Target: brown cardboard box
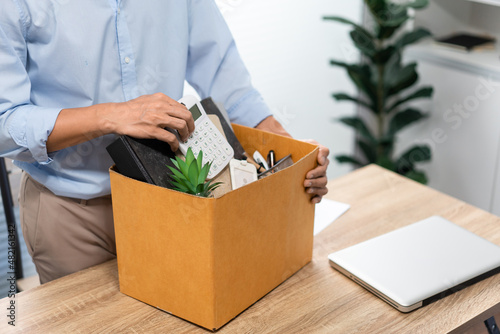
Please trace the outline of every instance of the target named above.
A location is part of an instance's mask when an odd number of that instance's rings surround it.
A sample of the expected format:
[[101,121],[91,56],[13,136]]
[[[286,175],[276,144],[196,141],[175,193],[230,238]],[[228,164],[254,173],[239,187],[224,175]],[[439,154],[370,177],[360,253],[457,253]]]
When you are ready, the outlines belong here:
[[250,128],[234,125],[235,133],[247,152],[251,154],[256,148],[261,152],[275,151],[279,158],[291,152],[294,165],[277,173],[217,198],[201,198],[134,180],[110,170],[120,286],[121,292],[146,303],[211,330],[218,329],[254,303],[296,272],[312,259],[314,207],[303,186],[306,173],[316,166],[317,146]]

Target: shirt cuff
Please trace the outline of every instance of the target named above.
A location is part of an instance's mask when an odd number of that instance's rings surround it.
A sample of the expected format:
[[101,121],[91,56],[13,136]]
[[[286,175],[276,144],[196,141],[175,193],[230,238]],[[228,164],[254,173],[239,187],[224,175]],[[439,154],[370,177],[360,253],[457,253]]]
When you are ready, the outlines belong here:
[[24,105],[16,108],[12,113],[7,125],[9,133],[17,145],[27,148],[35,160],[40,164],[48,164],[53,161],[49,156],[46,147],[46,142],[54,127],[57,117],[62,109],[58,108],[49,108],[30,105]]
[[262,121],[266,118],[272,115],[271,111],[264,101],[262,97],[258,91],[252,90],[239,99],[237,102],[228,109],[228,113],[232,122],[246,126],[251,127],[255,127]]

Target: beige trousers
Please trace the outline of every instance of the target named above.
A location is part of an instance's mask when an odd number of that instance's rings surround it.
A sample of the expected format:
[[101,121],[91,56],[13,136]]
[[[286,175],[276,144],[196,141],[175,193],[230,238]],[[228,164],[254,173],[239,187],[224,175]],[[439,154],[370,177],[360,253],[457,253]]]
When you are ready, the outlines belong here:
[[111,203],[111,196],[106,196],[89,200],[85,200],[56,196],[45,187],[32,179],[27,173],[23,173],[19,197],[22,230],[27,247],[35,265],[42,284],[83,269],[106,261],[116,257],[115,239]]

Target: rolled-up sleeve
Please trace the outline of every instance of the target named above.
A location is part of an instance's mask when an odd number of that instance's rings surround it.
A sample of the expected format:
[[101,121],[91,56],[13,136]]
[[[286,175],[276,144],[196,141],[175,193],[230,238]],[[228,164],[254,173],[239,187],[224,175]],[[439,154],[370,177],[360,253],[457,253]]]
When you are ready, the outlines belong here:
[[232,36],[223,18],[214,1],[200,0],[191,0],[190,4],[189,33],[189,46],[186,79],[195,88],[202,98],[210,96],[216,101],[222,102],[227,110],[232,122],[253,127],[272,114],[261,95],[252,85],[250,76],[238,52]]
[[26,38],[28,26],[19,4],[14,1],[4,1],[2,5],[2,12],[0,16],[0,133],[0,156],[28,162],[37,162],[41,164],[46,164],[52,161],[46,149],[46,141],[52,130],[61,109],[32,105],[30,97],[31,85],[26,68],[28,53],[27,55]]

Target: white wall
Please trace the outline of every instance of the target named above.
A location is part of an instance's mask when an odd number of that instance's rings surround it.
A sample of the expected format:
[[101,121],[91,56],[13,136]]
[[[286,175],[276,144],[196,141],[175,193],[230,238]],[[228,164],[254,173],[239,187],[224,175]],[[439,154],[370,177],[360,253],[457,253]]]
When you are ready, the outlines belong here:
[[[329,59],[333,58],[356,63],[358,55],[353,48],[348,35],[349,27],[321,19],[326,15],[337,15],[347,17],[357,22],[361,22],[362,4],[361,0],[342,1],[320,0],[307,1],[297,0],[216,0],[234,36],[241,55],[252,76],[254,84],[264,97],[276,117],[295,138],[313,138],[329,148],[333,154],[353,152],[353,132],[331,119],[355,113],[355,105],[348,103],[336,103],[331,97],[332,92],[341,91],[356,92],[343,70],[329,66]],[[339,165],[332,161],[328,177],[332,178],[342,175],[352,169],[347,165]]]

